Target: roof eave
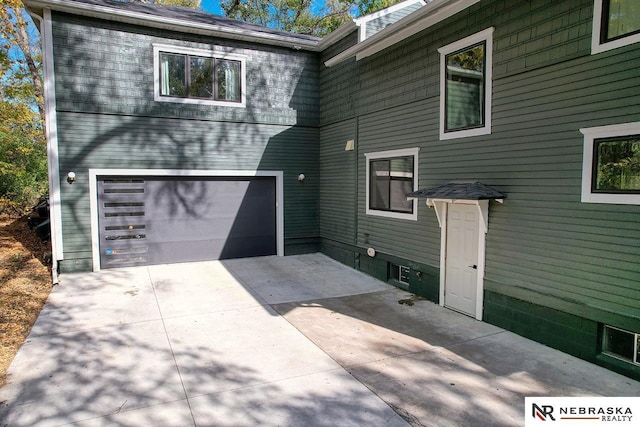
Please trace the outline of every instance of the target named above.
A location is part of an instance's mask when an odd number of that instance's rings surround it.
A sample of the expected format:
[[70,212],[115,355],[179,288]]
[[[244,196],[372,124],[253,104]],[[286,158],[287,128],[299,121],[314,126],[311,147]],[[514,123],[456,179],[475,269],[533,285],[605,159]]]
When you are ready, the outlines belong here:
[[324,50],[333,45],[354,31],[358,28],[354,20],[350,20],[339,27],[326,36],[318,43],[317,48],[320,51]]
[[354,20],[357,26],[359,26],[368,22],[399,10],[408,6],[416,3],[420,3],[423,5],[427,5],[427,1],[423,0],[406,0],[394,4],[388,7],[366,15],[359,17]]
[[312,41],[242,29],[236,29],[217,25],[207,24],[146,14],[84,3],[73,3],[63,0],[24,0],[23,2],[28,9],[34,12],[38,12],[46,8],[62,12],[132,24],[164,29],[181,32],[233,39],[286,47],[300,50],[319,51],[318,47],[320,40]]
[[377,33],[373,36],[331,58],[325,62],[325,66],[330,67],[338,64],[347,59],[354,57],[358,60],[372,55],[413,35],[436,24],[457,13],[479,2],[481,0],[435,0],[430,3]]

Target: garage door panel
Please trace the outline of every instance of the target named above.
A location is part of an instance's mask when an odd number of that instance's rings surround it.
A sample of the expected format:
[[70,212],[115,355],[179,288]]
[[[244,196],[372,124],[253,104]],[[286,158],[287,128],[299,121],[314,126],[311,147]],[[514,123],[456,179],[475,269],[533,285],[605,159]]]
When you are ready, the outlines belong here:
[[101,267],[108,268],[129,265],[141,265],[271,255],[277,254],[275,177],[227,178],[143,177],[134,179],[127,177],[99,177],[98,192]]
[[206,220],[192,220],[187,223],[176,220],[167,220],[155,221],[146,228],[148,232],[148,240],[152,242],[175,241],[189,241],[213,239],[226,239],[230,237],[230,230],[233,230],[232,237],[249,237],[254,236],[259,237],[276,236],[275,232],[268,230],[260,221],[246,221],[241,219],[242,226],[235,226],[236,222],[232,219],[216,219]]

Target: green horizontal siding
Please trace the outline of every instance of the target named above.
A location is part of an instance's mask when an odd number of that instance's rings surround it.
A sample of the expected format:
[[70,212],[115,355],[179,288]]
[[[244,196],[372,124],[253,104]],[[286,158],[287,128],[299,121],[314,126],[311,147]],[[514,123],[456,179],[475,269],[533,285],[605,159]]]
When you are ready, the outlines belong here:
[[357,175],[356,171],[357,151],[345,151],[345,147],[348,140],[357,140],[356,120],[349,120],[334,125],[323,127],[320,132],[320,212],[320,232],[324,238],[347,244],[354,244],[355,228],[356,202],[355,196]]
[[361,116],[358,120],[358,216],[357,245],[364,248],[369,247],[408,260],[436,266],[439,264],[440,231],[433,210],[426,207],[424,200],[418,202],[418,221],[381,217],[366,214],[366,163],[365,154],[390,150],[420,148],[418,173],[419,187],[427,185],[425,178],[429,176],[429,154],[426,150],[424,135],[427,131],[427,124],[422,118],[422,103],[415,103],[410,105]]
[[[319,64],[317,54],[282,48],[264,46],[218,38],[183,34],[167,31],[54,13],[53,32],[54,61],[56,78],[56,104],[58,111],[137,115],[218,121],[317,126],[319,113]],[[246,56],[246,108],[186,104],[154,101],[153,84],[153,43],[211,50],[220,53],[231,53]]]
[[[313,127],[296,127],[273,125],[215,123],[204,121],[58,112],[60,170],[63,180],[68,171],[75,171],[78,180],[72,185],[61,181],[62,211],[62,223],[65,253],[65,259],[70,261],[90,256],[89,168],[252,170],[272,170],[284,172],[284,197],[285,239],[315,238],[319,235],[318,212],[318,192],[320,181],[318,158],[318,129]],[[300,172],[307,176],[302,184],[296,179]]]
[[[484,0],[463,11],[389,48],[359,61],[349,60],[330,68],[323,68],[320,77],[322,83],[321,112],[321,123],[326,124],[432,97],[438,96],[440,83],[439,74],[440,57],[437,49],[487,28],[494,27],[493,44],[493,75],[496,79],[562,63],[569,60],[589,56],[591,39],[592,0],[566,1],[543,0],[527,1]],[[323,62],[332,57],[347,46],[323,53]],[[341,105],[341,102],[353,103],[351,108]],[[606,78],[606,74],[600,74],[600,78]]]
[[[322,71],[321,123],[324,127],[348,117],[358,120],[358,214],[355,233],[358,248],[373,247],[384,253],[437,267],[440,259],[440,232],[434,212],[420,203],[417,222],[366,216],[365,153],[405,148],[419,147],[419,188],[423,188],[459,179],[477,179],[508,194],[504,204],[491,203],[486,253],[486,290],[632,330],[640,330],[640,206],[581,203],[583,137],[581,128],[640,121],[640,73],[640,45],[635,44],[596,55],[590,55],[592,0],[510,2],[486,0],[404,41],[360,61],[341,64],[351,82],[341,79],[331,87],[333,68]],[[436,49],[490,26],[494,26],[492,134],[439,141],[440,57]],[[342,97],[355,100],[350,110],[325,111],[324,105],[336,105]]]
[[[358,80],[358,64],[353,60],[349,60],[335,66],[328,68],[322,65],[319,79],[321,92],[320,117],[322,123],[327,124],[345,120],[354,117],[356,113],[356,97],[358,93],[357,78]],[[326,50],[321,55],[321,65],[322,63],[357,43],[358,39],[358,32],[354,30],[349,35]]]

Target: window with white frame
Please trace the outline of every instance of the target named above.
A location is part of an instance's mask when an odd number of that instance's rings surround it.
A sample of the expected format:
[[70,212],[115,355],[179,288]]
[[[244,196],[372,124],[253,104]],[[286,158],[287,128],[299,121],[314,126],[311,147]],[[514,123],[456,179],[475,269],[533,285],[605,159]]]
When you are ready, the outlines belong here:
[[640,2],[637,0],[594,0],[593,30],[592,33],[592,54],[594,54],[617,48],[634,43],[640,42]]
[[367,187],[366,200],[366,214],[393,218],[417,220],[417,203],[415,199],[408,200],[406,194],[417,190],[418,164],[418,148],[395,150],[365,154],[366,162],[366,183]]
[[640,365],[640,334],[635,333],[607,325],[605,325],[603,329],[602,342],[602,352],[606,354],[636,365]]
[[580,129],[584,136],[582,186],[582,202],[628,204],[640,204],[640,122]]
[[491,27],[480,32],[438,49],[440,57],[440,140],[489,134],[491,130],[492,65],[492,35],[495,28]]
[[236,106],[244,106],[245,58],[234,55],[224,55],[205,50],[171,46],[155,45],[154,50],[155,76],[154,80],[155,100],[161,101]]

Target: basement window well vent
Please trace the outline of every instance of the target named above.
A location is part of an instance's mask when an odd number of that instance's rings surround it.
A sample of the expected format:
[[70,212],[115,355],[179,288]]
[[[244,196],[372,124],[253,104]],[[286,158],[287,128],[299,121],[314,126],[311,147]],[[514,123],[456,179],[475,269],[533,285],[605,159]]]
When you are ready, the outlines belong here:
[[409,277],[410,271],[409,267],[404,266],[391,263],[389,266],[390,270],[389,274],[389,278],[404,284],[409,285]]
[[602,341],[602,351],[603,353],[617,358],[633,364],[640,365],[640,334],[627,331],[606,325],[604,327]]

